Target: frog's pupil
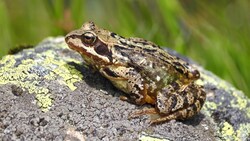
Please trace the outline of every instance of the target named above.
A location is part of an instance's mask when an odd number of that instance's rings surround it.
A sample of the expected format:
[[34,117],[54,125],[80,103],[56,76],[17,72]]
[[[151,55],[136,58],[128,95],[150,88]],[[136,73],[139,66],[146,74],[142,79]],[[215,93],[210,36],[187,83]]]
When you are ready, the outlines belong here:
[[85,39],[86,43],[90,43],[94,41],[94,37],[85,36]]
[[85,39],[88,40],[93,39],[91,37],[87,36],[85,36]]

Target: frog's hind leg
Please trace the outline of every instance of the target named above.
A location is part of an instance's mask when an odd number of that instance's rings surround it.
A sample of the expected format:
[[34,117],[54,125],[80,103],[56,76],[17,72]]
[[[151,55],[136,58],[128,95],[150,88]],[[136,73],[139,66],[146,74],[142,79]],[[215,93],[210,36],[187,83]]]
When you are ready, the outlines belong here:
[[181,109],[169,114],[170,115],[160,116],[159,118],[153,119],[150,120],[150,124],[155,124],[168,121],[175,119],[185,119],[191,117],[197,113],[199,110],[200,112],[201,106],[199,101],[196,101],[196,102],[188,107]]
[[[148,108],[136,111],[130,114],[129,118],[133,118],[138,117],[144,115],[153,115],[151,116],[155,118],[150,119],[150,124],[155,124],[168,121],[175,119],[185,119],[191,117],[196,114],[200,110],[202,106],[201,104],[203,104],[202,101],[196,100],[195,103],[192,104],[188,106],[177,110],[173,112],[169,112],[168,114],[162,113],[161,113],[155,109],[157,108]],[[172,104],[173,106],[173,103]]]
[[174,119],[185,119],[193,116],[200,111],[200,110],[203,105],[206,98],[206,95],[202,87],[192,84],[191,84],[184,89],[180,88],[175,91],[170,92],[167,88],[164,90],[158,93],[157,97],[156,108],[158,109],[160,117],[156,119],[151,120],[151,123],[159,123],[164,121],[168,121]]

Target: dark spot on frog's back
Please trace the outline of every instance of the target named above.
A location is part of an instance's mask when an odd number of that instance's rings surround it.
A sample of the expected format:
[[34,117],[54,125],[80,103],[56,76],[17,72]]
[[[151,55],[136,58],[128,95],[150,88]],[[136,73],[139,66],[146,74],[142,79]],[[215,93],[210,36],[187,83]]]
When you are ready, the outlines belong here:
[[183,65],[178,62],[173,62],[174,66],[175,64],[175,69],[182,74],[184,73],[183,69],[184,71]]
[[111,32],[110,35],[111,36],[114,38],[120,37],[121,38],[126,39],[124,37],[117,34],[113,32]]
[[114,39],[117,34],[112,32],[110,35],[111,35]]
[[144,48],[142,49],[148,52],[154,53],[158,51],[156,49],[152,49]]

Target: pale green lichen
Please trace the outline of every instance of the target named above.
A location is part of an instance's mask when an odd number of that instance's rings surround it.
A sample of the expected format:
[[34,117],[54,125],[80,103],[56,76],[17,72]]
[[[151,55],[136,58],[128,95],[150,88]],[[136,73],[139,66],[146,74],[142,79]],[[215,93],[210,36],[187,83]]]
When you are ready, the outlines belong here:
[[[75,81],[76,82],[79,82],[82,78],[82,77],[81,73],[74,68],[74,66],[70,66],[67,64],[62,65],[64,66],[59,66],[61,67],[54,70],[52,71],[57,75],[58,75],[63,78],[60,80],[59,81],[60,84],[67,85],[73,92],[77,87],[74,86]],[[45,76],[49,79],[51,77],[49,76]]]
[[142,141],[170,141],[170,140],[158,137],[147,134],[144,132],[140,135],[139,140]]
[[239,108],[241,110],[247,108],[249,109],[249,107],[247,107],[247,99],[246,99],[243,97],[241,96],[245,95],[241,92],[239,91],[235,91],[231,94],[236,98],[236,101],[231,101],[231,103],[232,107],[237,108]]
[[[13,84],[19,86],[24,90],[26,90],[30,93],[36,95],[37,104],[41,107],[42,111],[47,111],[51,106],[53,102],[50,95],[52,95],[46,85],[41,85],[40,82],[44,79],[60,82],[58,83],[65,85],[70,89],[75,90],[76,88],[73,83],[81,81],[83,77],[81,73],[72,66],[66,63],[69,62],[79,62],[68,57],[59,56],[57,52],[51,50],[47,50],[38,54],[34,54],[34,49],[29,49],[25,51],[27,59],[20,54],[14,55],[7,55],[3,57],[0,61],[0,84]],[[43,69],[48,73],[43,76],[39,76],[36,72],[32,72],[31,70],[40,71],[39,68]],[[67,48],[65,42],[58,42],[55,47]],[[28,58],[27,56],[32,54],[34,59]],[[47,46],[55,45],[55,43],[48,45]],[[17,63],[20,65],[15,65]],[[35,67],[40,67],[38,68],[33,68]],[[19,62],[16,61],[19,60]],[[45,46],[47,45],[42,45]]]
[[42,108],[42,111],[46,112],[47,111],[48,111],[51,106],[53,101],[52,100],[50,97],[50,94],[45,94],[47,95],[42,94],[38,94],[37,93],[36,98],[38,102],[38,104],[37,102],[38,106]]
[[223,140],[230,141],[238,141],[245,140],[250,137],[250,123],[241,124],[239,128],[236,130],[232,127],[234,126],[227,122],[225,122],[221,124],[221,137]]
[[[241,140],[246,140],[244,139],[250,138],[250,123],[245,123],[247,124],[241,124],[239,128],[236,132],[236,137]],[[245,132],[242,132],[243,131]]]
[[211,111],[217,109],[217,105],[218,106],[216,103],[208,101],[207,100],[204,104],[204,105],[201,111],[202,111],[202,113],[209,117],[211,117],[212,114]]
[[250,107],[247,107],[246,110],[247,118],[250,118]]
[[[217,78],[216,76],[211,73],[206,71],[206,73],[202,73],[201,77],[206,81],[201,81],[205,83],[203,84],[208,84],[216,86],[217,89],[221,89],[230,94],[234,97],[228,104],[229,107],[236,108],[246,114],[248,116],[245,118],[250,118],[250,107],[246,105],[248,105],[248,100],[241,91],[238,90],[233,87],[228,83],[227,82]],[[228,122],[224,121],[219,124],[219,133],[220,137],[222,140],[231,141],[231,140],[236,141],[244,140],[250,137],[250,124],[248,123],[242,123],[238,125],[238,129]],[[217,103],[209,101],[206,101],[202,110],[206,115],[211,116],[211,112],[218,109],[217,108],[223,103]],[[228,99],[222,95],[220,95],[220,100],[222,101],[226,99]],[[205,71],[204,69],[200,72]],[[211,96],[213,95],[212,93]],[[239,115],[234,115],[237,116]]]
[[208,111],[208,109],[213,110],[217,109],[217,105],[218,106],[216,103],[212,102],[206,101],[204,105],[204,109],[205,107]]
[[232,140],[236,140],[235,132],[232,125],[227,122],[223,122],[225,123],[222,123],[221,134],[222,138],[224,138],[224,139],[229,141]]
[[[72,91],[76,89],[76,88],[74,85],[75,82],[77,82],[81,81],[83,77],[81,73],[72,66],[68,65],[65,61],[66,60],[56,60],[52,57],[49,57],[49,56],[54,53],[50,51],[47,52],[48,56],[44,61],[44,64],[48,64],[52,64],[56,66],[52,66],[54,68],[51,68],[51,65],[49,66],[44,66],[48,69],[52,70],[52,72],[44,77],[50,80],[54,80],[53,79],[58,76],[57,75],[61,77],[63,79],[59,79],[59,83],[65,85],[67,85]],[[81,63],[78,61],[74,60],[70,58],[67,58],[67,62],[72,62]]]

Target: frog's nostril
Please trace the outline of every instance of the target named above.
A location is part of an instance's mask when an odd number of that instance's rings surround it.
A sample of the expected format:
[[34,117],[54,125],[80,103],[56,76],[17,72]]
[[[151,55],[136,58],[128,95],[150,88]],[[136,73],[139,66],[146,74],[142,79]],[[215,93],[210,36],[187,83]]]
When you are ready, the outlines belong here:
[[67,35],[65,38],[66,43],[69,39],[69,37]]

